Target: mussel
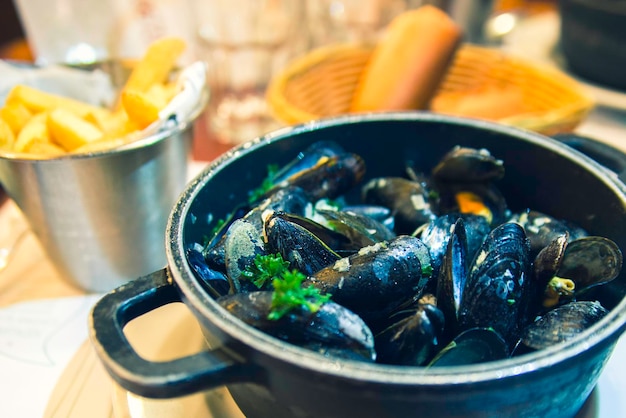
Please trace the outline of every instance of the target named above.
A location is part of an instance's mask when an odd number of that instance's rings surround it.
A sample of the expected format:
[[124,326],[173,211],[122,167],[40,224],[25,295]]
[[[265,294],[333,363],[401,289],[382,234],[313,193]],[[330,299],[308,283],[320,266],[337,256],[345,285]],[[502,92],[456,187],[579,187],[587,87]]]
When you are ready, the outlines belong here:
[[400,235],[412,234],[416,229],[432,220],[436,217],[430,202],[429,192],[422,183],[414,181],[401,177],[383,177],[370,180],[361,189],[362,200],[368,204],[381,205],[390,209],[394,217],[395,232]]
[[491,328],[482,328],[478,327],[465,330],[459,334],[430,361],[427,367],[436,367],[466,365],[498,360],[504,359],[509,357],[509,346],[498,332]]
[[268,254],[265,244],[256,227],[250,222],[244,219],[240,219],[235,221],[227,231],[224,243],[225,249],[225,261],[226,273],[232,288],[231,293],[241,292],[242,290],[257,290],[250,281],[242,277],[243,273],[254,261],[257,255],[264,255]]
[[361,181],[365,173],[366,168],[364,162],[360,156],[352,153],[344,153],[336,155],[326,156],[319,159],[314,166],[297,172],[281,181],[275,183],[268,193],[289,186],[301,187],[312,200],[324,198],[332,199],[343,195]]
[[312,285],[320,290],[323,294],[328,293],[332,294],[333,301],[342,305],[362,316],[366,322],[382,320],[408,300],[422,294],[431,278],[430,257],[428,249],[422,241],[415,237],[402,235],[389,241],[385,241],[363,248],[355,254],[341,259],[310,276],[304,281],[303,285]]
[[311,204],[303,189],[297,187],[289,186],[275,191],[269,194],[255,206],[242,205],[233,212],[214,235],[205,247],[203,254],[209,266],[216,270],[225,272],[225,247],[224,243],[228,230],[235,221],[242,218],[258,230],[258,235],[261,235],[263,230],[263,214],[268,211],[282,211],[298,215],[303,215],[310,210]]
[[565,221],[535,210],[527,209],[528,210],[513,214],[508,221],[519,223],[525,230],[531,246],[531,256],[534,258],[542,249],[550,244],[557,237],[567,233],[569,241],[589,235],[584,229],[570,222]]
[[292,267],[307,275],[311,275],[336,261],[342,257],[332,248],[338,248],[347,241],[345,237],[311,220],[282,212],[268,213],[264,226],[264,235],[267,242],[267,247],[270,252],[281,254],[283,258],[289,262]]
[[543,315],[539,317],[524,329],[518,346],[515,351],[519,353],[545,348],[552,345],[570,340],[587,329],[605,316],[608,312],[598,301],[572,301],[548,311]]
[[345,149],[336,142],[332,141],[317,141],[298,154],[295,158],[278,170],[274,175],[272,180],[276,183],[287,181],[291,178],[297,176],[314,168],[320,164],[320,161],[324,161],[328,158],[338,156],[346,153]]
[[472,214],[484,217],[490,226],[494,227],[506,221],[509,216],[509,210],[505,198],[497,186],[492,183],[474,183],[464,182],[462,183],[442,183],[437,185],[438,195],[438,199],[437,206],[439,213],[463,213]]
[[[406,176],[378,176],[364,183],[365,161],[329,140],[310,146],[273,175],[260,197],[242,204],[205,243],[197,243],[187,250],[188,263],[202,286],[226,310],[248,324],[282,340],[328,356],[388,364],[433,367],[450,366],[498,360],[569,340],[602,319],[608,312],[596,299],[593,289],[620,276],[623,256],[618,246],[608,238],[593,236],[575,224],[528,208],[512,215],[499,187],[505,173],[503,162],[487,150],[456,147],[440,159],[429,173],[405,161]],[[302,291],[307,301],[276,317],[272,302],[289,276],[299,278],[290,295]],[[269,257],[285,270],[255,281],[256,267]],[[314,310],[309,291],[324,299]]]
[[458,218],[451,228],[446,247],[446,251],[442,258],[442,262],[441,267],[436,277],[436,297],[438,302],[438,306],[444,316],[445,322],[445,335],[446,343],[458,334],[458,318],[461,300],[468,276],[468,255],[465,223],[462,218]]
[[304,309],[295,310],[277,320],[268,318],[272,301],[272,291],[256,291],[225,296],[218,299],[218,303],[233,315],[248,324],[273,336],[296,345],[314,350],[323,354],[331,353],[338,357],[373,362],[376,358],[373,335],[371,331],[361,318],[342,306],[331,302],[324,303],[315,313]]
[[589,236],[576,239],[568,243],[557,273],[558,276],[570,278],[576,283],[576,291],[578,294],[592,287],[607,283],[616,278],[621,270],[622,264],[622,253],[618,246],[611,240],[605,237],[593,236]]
[[457,146],[447,153],[432,170],[432,178],[438,194],[437,208],[440,214],[454,212],[469,213],[485,217],[491,226],[496,226],[505,221],[509,213],[506,200],[495,183],[503,177],[505,172],[503,162],[495,157],[486,149],[477,149]]
[[470,267],[467,280],[461,298],[459,309],[459,326],[461,330],[479,327],[491,327],[501,334],[505,341],[511,343],[517,339],[522,328],[528,320],[529,310],[527,306],[529,289],[528,280],[531,266],[529,257],[530,247],[523,228],[515,223],[504,223],[490,232]]
[[574,298],[582,294],[591,288],[611,281],[616,278],[621,270],[623,257],[621,251],[614,241],[604,237],[594,236],[588,236],[569,241],[568,238],[569,234],[565,233],[556,239],[539,253],[535,260],[534,266],[536,281],[544,292],[543,306],[551,307]]
[[485,238],[491,230],[489,223],[484,217],[472,214],[454,213],[450,213],[439,216],[427,224],[420,232],[419,237],[429,248],[432,260],[433,274],[435,277],[439,274],[439,270],[451,236],[455,229],[455,225],[459,219],[462,219],[465,239],[468,263],[473,259]]
[[463,182],[471,183],[488,182],[498,180],[504,176],[505,172],[503,161],[495,157],[487,149],[478,149],[456,146],[444,155],[436,166],[432,169],[432,176],[435,181],[456,183]]
[[438,308],[435,296],[428,294],[420,298],[415,308],[398,312],[389,317],[391,324],[375,335],[375,347],[377,355],[377,361],[387,364],[414,366],[421,366],[430,360],[439,348],[444,327],[444,315]]

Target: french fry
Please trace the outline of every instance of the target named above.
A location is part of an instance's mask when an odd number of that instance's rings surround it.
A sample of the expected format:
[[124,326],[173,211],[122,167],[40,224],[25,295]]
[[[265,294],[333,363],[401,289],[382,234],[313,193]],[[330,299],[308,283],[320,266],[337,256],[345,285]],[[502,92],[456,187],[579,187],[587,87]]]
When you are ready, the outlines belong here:
[[74,99],[45,92],[26,85],[16,85],[10,91],[6,99],[6,104],[20,103],[25,106],[28,110],[34,114],[39,113],[43,111],[57,109],[59,108],[68,110],[82,117],[90,113],[98,113],[106,111],[106,109],[88,104]]
[[67,153],[64,149],[50,142],[31,142],[23,151],[35,157],[41,158],[52,157],[63,155]]
[[107,115],[88,114],[84,119],[89,122],[94,124],[103,132],[104,136],[109,138],[122,137],[130,133],[139,129],[137,125],[131,121],[130,121],[126,112],[122,110],[115,112],[111,112]]
[[152,84],[146,92],[147,96],[151,98],[161,108],[165,107],[174,96],[179,92],[180,87],[177,83],[171,82],[173,83],[162,83]]
[[0,118],[0,150],[8,151],[12,150],[15,140],[15,136],[10,126],[4,119]]
[[134,122],[140,129],[144,129],[159,118],[159,112],[161,108],[158,103],[151,99],[148,94],[133,90],[128,90],[123,92],[121,98],[123,107],[127,114],[130,121]]
[[50,142],[50,137],[47,125],[48,112],[42,112],[31,117],[21,130],[17,136],[13,148],[14,152],[27,152],[27,149],[31,147],[33,143],[40,142]]
[[111,139],[104,139],[88,143],[73,150],[72,153],[80,154],[81,153],[88,153],[109,150],[119,147],[127,143],[124,138],[115,138]]
[[107,109],[102,109],[102,111],[94,112],[90,112],[83,116],[83,119],[95,125],[102,130],[108,125],[110,124],[112,120],[116,118],[118,112],[114,112]]
[[97,141],[103,138],[103,133],[97,126],[81,118],[67,109],[62,108],[58,108],[50,112],[48,119],[48,127],[52,141],[58,144],[68,151],[71,151],[75,149],[91,142]]
[[172,37],[170,38],[163,38],[154,42],[150,45],[142,58],[133,69],[125,85],[122,90],[122,92],[130,90],[145,92],[153,85],[159,83],[164,83],[175,65],[177,60],[184,50],[186,46],[185,41],[179,38]]
[[113,109],[93,105],[71,98],[47,92],[22,84],[14,86],[7,96],[4,106],[0,108],[0,148],[18,154],[20,158],[39,158],[52,157],[67,153],[86,153],[112,149],[136,140],[147,133],[141,131],[157,120],[160,112],[180,90],[180,85],[167,79],[186,46],[182,39],[172,37],[161,39],[151,44],[142,58],[134,66],[129,78],[120,92],[118,102]]
[[28,120],[32,117],[32,113],[21,103],[8,103],[4,107],[0,108],[0,117],[10,126],[12,130],[14,135],[17,135],[21,130]]

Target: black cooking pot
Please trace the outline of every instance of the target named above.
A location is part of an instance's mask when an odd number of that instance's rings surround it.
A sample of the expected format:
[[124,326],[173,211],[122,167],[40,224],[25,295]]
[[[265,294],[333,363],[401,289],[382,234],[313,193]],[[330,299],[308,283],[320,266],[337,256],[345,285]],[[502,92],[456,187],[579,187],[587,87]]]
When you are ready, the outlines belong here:
[[[249,417],[544,417],[574,417],[593,388],[617,340],[626,327],[626,278],[622,275],[608,285],[597,287],[589,297],[597,298],[611,313],[575,339],[531,354],[483,364],[432,369],[391,366],[328,358],[268,336],[231,316],[205,292],[185,260],[185,250],[209,233],[208,219],[223,217],[247,197],[248,191],[258,186],[269,164],[285,164],[299,152],[319,139],[333,140],[363,157],[367,165],[367,177],[403,174],[404,161],[412,160],[426,172],[454,145],[487,149],[505,162],[506,174],[500,185],[512,210],[531,208],[578,223],[592,233],[611,238],[626,249],[626,188],[614,173],[569,146],[537,134],[496,124],[424,113],[411,112],[338,117],[277,131],[237,148],[217,160],[188,185],[170,216],[166,237],[168,268],[131,282],[104,296],[94,307],[91,317],[91,338],[97,352],[112,377],[126,390],[146,397],[169,398],[226,385],[244,414]],[[122,327],[132,319],[167,303],[183,301],[200,323],[210,348],[195,355],[160,364],[141,359],[123,335]],[[626,166],[618,159],[612,162],[621,170]]]

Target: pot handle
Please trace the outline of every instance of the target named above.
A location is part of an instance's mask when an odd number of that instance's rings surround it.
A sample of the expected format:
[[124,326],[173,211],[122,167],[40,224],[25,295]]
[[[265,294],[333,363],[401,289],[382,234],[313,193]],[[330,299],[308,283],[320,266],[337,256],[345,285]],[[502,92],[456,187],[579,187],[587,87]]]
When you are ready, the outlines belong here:
[[626,154],[618,149],[598,140],[582,135],[571,133],[562,133],[551,137],[581,152],[617,174],[619,179],[626,184]]
[[98,355],[109,373],[117,383],[132,393],[149,398],[171,398],[190,394],[235,382],[250,381],[255,374],[252,370],[253,366],[237,361],[220,351],[205,351],[185,357],[164,362],[154,362],[142,359],[132,347],[123,332],[124,326],[132,320],[157,308],[173,302],[182,302],[179,293],[169,277],[169,269],[165,268],[148,275],[129,282],[102,297],[93,307],[90,316],[90,338]]

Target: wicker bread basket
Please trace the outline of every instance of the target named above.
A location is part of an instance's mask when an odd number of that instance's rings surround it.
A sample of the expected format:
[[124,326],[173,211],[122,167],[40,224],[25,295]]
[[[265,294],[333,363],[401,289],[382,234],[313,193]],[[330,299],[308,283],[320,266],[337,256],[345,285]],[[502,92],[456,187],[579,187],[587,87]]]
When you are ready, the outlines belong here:
[[[577,82],[560,71],[511,56],[503,51],[469,44],[464,44],[458,51],[436,95],[431,102],[431,111],[488,119],[536,131],[548,135],[570,131],[581,122],[594,105],[593,101]],[[280,74],[271,81],[267,91],[268,104],[275,117],[286,124],[296,124],[324,117],[348,113],[352,98],[362,72],[374,47],[346,44],[320,47],[294,61]],[[471,98],[471,102],[476,103],[489,94],[504,98],[505,94],[501,94],[500,89],[516,92],[515,108],[511,115],[465,114],[456,106],[461,98]]]

